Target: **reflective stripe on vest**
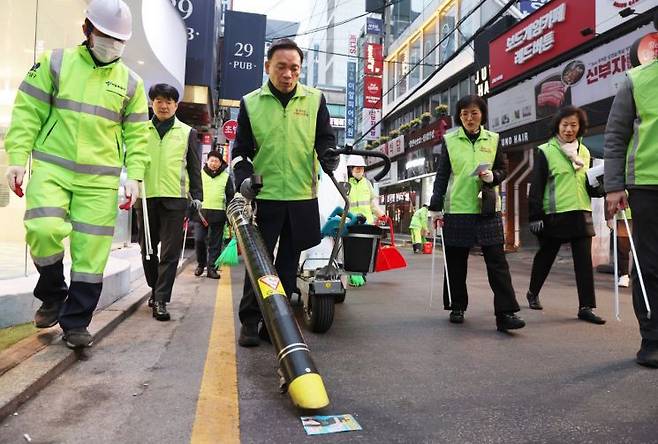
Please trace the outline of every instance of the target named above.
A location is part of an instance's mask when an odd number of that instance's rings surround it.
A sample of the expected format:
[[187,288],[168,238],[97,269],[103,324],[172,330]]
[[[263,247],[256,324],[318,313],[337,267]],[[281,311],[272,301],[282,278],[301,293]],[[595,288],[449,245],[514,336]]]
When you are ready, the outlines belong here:
[[657,144],[658,138],[658,105],[656,105],[656,97],[658,97],[658,60],[647,65],[643,65],[629,70],[627,74],[632,84],[632,90],[636,111],[636,118],[634,122],[633,135],[627,150],[626,167],[626,185],[658,185],[658,148]]
[[349,195],[350,205],[349,211],[354,214],[362,214],[366,219],[366,223],[372,223],[374,219],[371,206],[371,202],[374,194],[370,182],[364,177],[358,181],[354,178],[350,176],[349,181],[351,186]]
[[[481,162],[493,166],[497,150],[499,137],[497,133],[481,128],[479,138],[473,144],[465,133],[461,125],[458,129],[451,131],[444,136],[446,149],[448,149],[451,167],[451,173],[444,201],[444,212],[455,214],[480,214],[481,210],[478,196],[482,186],[482,182],[477,175],[471,175]],[[500,212],[501,204],[498,187],[495,187],[496,199],[496,210]]]
[[212,177],[203,169],[201,173],[203,188],[203,208],[210,210],[225,210],[225,189],[229,179],[229,175],[226,170],[214,177]]
[[547,143],[539,146],[548,163],[548,177],[544,192],[543,209],[546,214],[552,214],[580,210],[591,211],[591,201],[586,188],[587,172],[590,162],[590,154],[586,146],[580,144],[578,152],[584,163],[584,167],[576,171],[573,166],[571,161],[562,151],[556,138],[551,138]]
[[149,121],[149,139],[148,150],[151,160],[150,166],[146,169],[144,178],[147,198],[156,197],[168,197],[187,198],[189,190],[189,179],[187,171],[187,152],[191,127],[181,122],[176,117],[174,123],[161,140],[156,128]]
[[303,200],[316,198],[319,167],[314,146],[315,142],[317,114],[321,100],[321,94],[319,90],[298,84],[295,94],[284,109],[282,105],[265,84],[260,88],[244,96],[244,103],[250,121],[255,143],[256,152],[253,158],[254,173],[263,176],[263,188],[257,197],[262,200]]

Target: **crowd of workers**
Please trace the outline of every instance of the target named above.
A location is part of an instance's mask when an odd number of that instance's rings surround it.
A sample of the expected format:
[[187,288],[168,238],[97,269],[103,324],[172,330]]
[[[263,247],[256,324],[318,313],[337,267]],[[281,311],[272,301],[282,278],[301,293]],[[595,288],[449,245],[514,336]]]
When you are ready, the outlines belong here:
[[[210,151],[202,168],[195,130],[175,118],[179,92],[170,85],[157,84],[149,89],[154,117],[150,120],[143,81],[120,60],[132,28],[131,12],[123,1],[91,0],[83,28],[85,42],[75,48],[47,50],[29,72],[19,88],[5,145],[9,157],[8,186],[21,197],[27,159],[32,155],[32,172],[26,192],[25,229],[32,257],[40,276],[33,295],[43,303],[34,316],[37,328],[61,325],[67,346],[90,347],[92,338],[87,329],[99,298],[115,224],[122,168],[126,169],[123,210],[136,206],[144,271],[152,293],[149,302],[156,320],[168,320],[167,304],[171,298],[186,217],[196,221],[197,266],[194,275],[218,279],[220,274],[214,264],[221,250],[226,216],[225,208],[235,192],[257,202],[256,223],[287,294],[296,293],[296,274],[301,252],[321,242],[317,191],[320,168],[329,175],[339,166],[339,157],[332,149],[336,144],[325,99],[319,90],[298,83],[304,54],[293,40],[282,39],[269,46],[265,68],[269,81],[240,100],[237,136],[231,155],[231,178],[221,152]],[[597,325],[606,321],[593,312],[596,307],[591,254],[593,231],[591,197],[607,197],[607,217],[614,225],[619,211],[633,210],[633,233],[636,265],[632,272],[633,301],[642,339],[636,362],[658,368],[658,319],[649,312],[658,302],[658,170],[658,62],[630,70],[614,101],[605,135],[605,180],[597,185],[587,175],[593,161],[581,138],[587,129],[587,116],[579,107],[562,107],[553,118],[551,139],[538,147],[530,190],[529,228],[538,238],[540,247],[534,259],[527,297],[529,308],[541,310],[540,291],[562,244],[571,243],[578,296],[577,318]],[[470,250],[477,245],[482,249],[492,292],[497,330],[504,331],[524,328],[505,253],[499,186],[507,174],[507,161],[498,134],[486,129],[487,105],[481,97],[470,95],[459,99],[454,114],[456,129],[446,133],[430,202],[421,204],[409,224],[414,252],[419,252],[423,236],[440,229],[445,248],[444,303],[451,323],[462,323],[468,306],[467,265]],[[364,177],[365,162],[355,157],[349,160],[352,211],[362,214],[368,224],[382,216],[372,184]],[[239,310],[241,347],[259,345],[260,308],[250,281],[246,276]],[[67,288],[63,272],[64,243],[66,236],[70,238],[71,282]],[[621,268],[620,284],[628,284],[628,269]],[[252,180],[254,173],[262,177],[262,188]],[[629,260],[627,247],[621,253],[621,262]]]

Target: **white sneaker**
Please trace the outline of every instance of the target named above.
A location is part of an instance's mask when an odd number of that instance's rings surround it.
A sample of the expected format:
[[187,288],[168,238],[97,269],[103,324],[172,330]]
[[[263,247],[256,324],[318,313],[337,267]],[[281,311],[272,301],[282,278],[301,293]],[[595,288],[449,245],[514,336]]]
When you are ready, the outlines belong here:
[[628,275],[621,275],[616,286],[621,287],[628,288],[630,283],[630,280]]

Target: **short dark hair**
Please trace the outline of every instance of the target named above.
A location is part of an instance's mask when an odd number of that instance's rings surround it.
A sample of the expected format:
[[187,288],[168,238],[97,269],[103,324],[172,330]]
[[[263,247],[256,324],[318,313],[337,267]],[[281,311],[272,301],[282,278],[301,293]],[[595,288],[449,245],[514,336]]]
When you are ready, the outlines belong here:
[[551,121],[551,128],[553,137],[559,133],[559,127],[561,120],[572,115],[576,115],[579,121],[579,129],[576,137],[580,137],[584,135],[587,129],[588,125],[588,120],[586,112],[582,109],[578,107],[570,105],[562,107],[556,112]]
[[162,83],[154,84],[149,90],[149,98],[153,101],[158,97],[162,97],[166,99],[171,100],[178,102],[179,96],[178,90],[174,87],[168,84]]
[[284,38],[273,41],[267,52],[267,60],[271,60],[272,56],[277,50],[288,49],[293,49],[297,51],[300,56],[300,64],[303,63],[304,56],[302,51],[294,41],[287,38]]
[[220,152],[216,150],[212,150],[208,152],[207,156],[208,160],[210,157],[215,157],[222,161],[223,161],[223,158]]
[[454,119],[455,125],[463,126],[460,118],[460,114],[463,109],[472,105],[474,105],[478,107],[482,115],[482,125],[486,125],[487,121],[488,112],[488,108],[486,103],[484,99],[479,96],[475,95],[466,95],[459,99],[456,105]]

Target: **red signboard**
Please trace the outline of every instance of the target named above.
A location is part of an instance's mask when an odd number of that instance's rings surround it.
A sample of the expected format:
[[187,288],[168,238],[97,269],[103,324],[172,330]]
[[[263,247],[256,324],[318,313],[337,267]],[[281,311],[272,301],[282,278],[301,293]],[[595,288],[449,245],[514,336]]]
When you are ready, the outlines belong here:
[[509,81],[533,68],[545,63],[593,38],[594,34],[583,36],[580,31],[587,28],[595,29],[595,0],[553,0],[517,24],[505,33],[491,42],[489,46],[490,62],[489,78],[490,86],[493,88]]
[[237,121],[232,119],[228,120],[223,124],[222,129],[223,133],[227,140],[231,140],[229,141],[235,140],[237,131]]
[[383,59],[382,44],[366,43],[364,46],[365,59],[364,62],[364,74],[369,75],[381,76],[383,73]]
[[377,109],[382,109],[382,78],[378,77],[364,76],[364,108]]

